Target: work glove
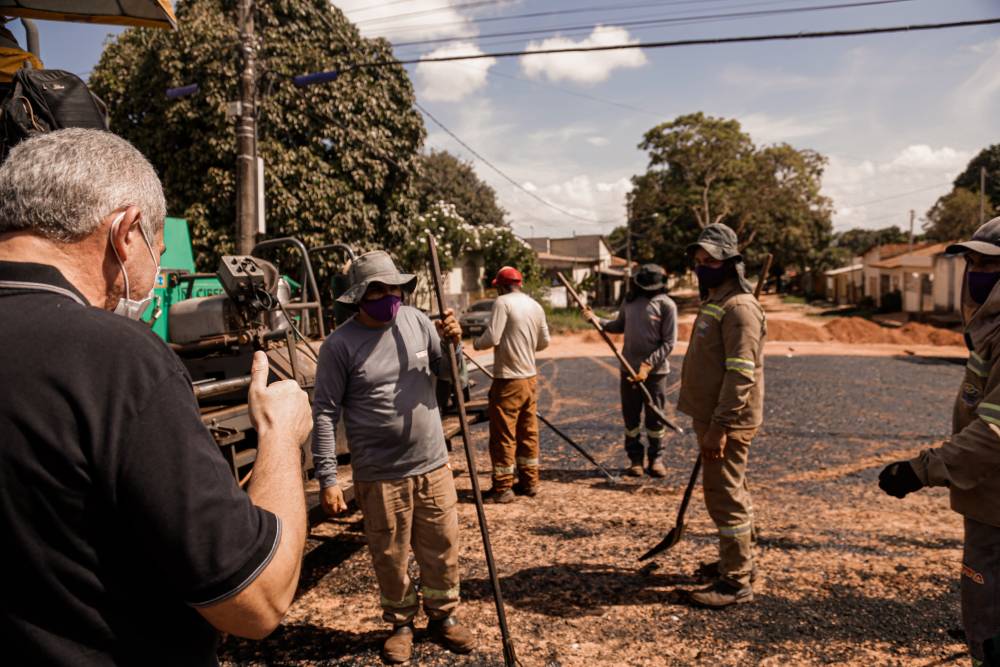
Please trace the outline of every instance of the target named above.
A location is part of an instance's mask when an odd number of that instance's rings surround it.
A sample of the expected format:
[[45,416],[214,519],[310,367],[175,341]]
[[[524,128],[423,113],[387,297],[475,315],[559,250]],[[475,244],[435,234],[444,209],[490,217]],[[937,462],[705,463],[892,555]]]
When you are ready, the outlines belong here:
[[629,376],[628,380],[634,384],[645,382],[653,366],[645,362],[642,362],[636,371],[634,376]]
[[909,461],[901,461],[890,464],[883,469],[879,476],[879,486],[886,494],[902,499],[908,494],[921,489],[924,485],[917,476]]

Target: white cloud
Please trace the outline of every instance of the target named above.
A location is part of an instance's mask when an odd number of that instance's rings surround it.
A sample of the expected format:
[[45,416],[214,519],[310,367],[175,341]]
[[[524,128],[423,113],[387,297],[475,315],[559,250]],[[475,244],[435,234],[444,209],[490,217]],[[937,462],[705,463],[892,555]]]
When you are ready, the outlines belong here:
[[334,4],[357,26],[365,37],[385,37],[396,43],[441,37],[467,37],[475,35],[478,31],[470,19],[459,12],[455,6],[463,4],[461,0],[411,0],[405,3],[374,3],[370,0],[337,0]]
[[[607,80],[613,70],[620,68],[634,68],[644,66],[648,61],[644,53],[638,49],[607,51],[522,56],[520,60],[522,72],[531,78],[594,84]],[[589,36],[578,42],[566,37],[554,37],[537,42],[533,41],[526,46],[527,51],[564,48],[602,46],[638,43],[639,39],[630,39],[628,31],[620,27],[608,26],[597,26]]]
[[606,146],[610,144],[610,140],[606,137],[602,136],[591,136],[586,139],[587,142],[592,145],[598,147],[602,147]]
[[[416,77],[418,81],[418,90],[422,96],[431,101],[447,101],[452,102],[460,100],[472,93],[485,87],[489,69],[497,63],[494,57],[476,60],[466,61],[421,63],[416,66]],[[427,54],[425,58],[445,57],[459,55],[481,55],[482,51],[473,42],[460,42],[455,44],[442,47]]]
[[776,117],[761,113],[752,113],[738,118],[744,130],[750,134],[755,143],[768,143],[789,142],[794,139],[806,137],[811,137],[828,133],[840,120],[832,116],[824,117],[811,116],[807,120],[800,117]]
[[752,68],[741,63],[725,66],[720,75],[721,84],[750,88],[756,91],[764,89],[772,90],[785,89],[800,90],[814,87],[822,83],[819,78],[775,70]]
[[958,88],[954,99],[954,103],[958,109],[970,111],[977,113],[985,111],[1000,92],[1000,39],[989,44],[980,45],[981,50],[977,55],[983,59],[973,74],[966,79]]
[[837,229],[846,229],[854,227],[875,228],[897,225],[904,229],[908,227],[910,209],[914,210],[917,216],[916,231],[920,229],[921,219],[936,199],[951,190],[951,182],[966,165],[972,156],[972,152],[946,147],[934,148],[923,143],[905,147],[884,161],[858,160],[831,155],[823,185],[824,194],[832,198],[835,207],[834,224]]

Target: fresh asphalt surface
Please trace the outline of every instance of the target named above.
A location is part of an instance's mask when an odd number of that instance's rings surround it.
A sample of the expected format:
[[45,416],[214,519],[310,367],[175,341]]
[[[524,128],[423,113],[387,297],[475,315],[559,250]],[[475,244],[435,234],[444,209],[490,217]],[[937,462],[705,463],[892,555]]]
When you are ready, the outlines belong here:
[[[610,485],[572,448],[540,424],[544,498],[488,511],[514,636],[525,664],[815,664],[954,664],[956,643],[944,634],[958,625],[957,578],[953,573],[961,537],[942,491],[924,492],[916,502],[887,500],[876,490],[878,472],[886,462],[946,437],[963,367],[955,361],[912,357],[767,357],[765,426],[751,448],[751,487],[764,518],[760,549],[770,585],[754,604],[713,616],[678,605],[670,589],[691,582],[663,570],[689,571],[712,552],[715,538],[697,491],[690,510],[692,527],[659,569],[640,570],[634,559],[668,530],[697,450],[688,417],[676,415],[685,432],[667,444],[668,478]],[[224,664],[376,664],[385,627],[378,622],[377,594],[357,512],[337,524],[333,534],[314,534],[304,565],[299,597],[281,628],[261,643],[227,639],[219,652]],[[540,362],[540,411],[616,474],[626,465],[618,400],[618,371],[609,357],[552,359]],[[456,657],[424,641],[415,646],[415,664],[498,664],[495,619],[459,444],[452,459],[462,500],[464,618],[480,636],[484,652]],[[485,424],[473,427],[482,486],[488,486]],[[671,409],[676,402],[681,359],[674,356],[669,380]],[[470,368],[477,396],[485,393],[489,380]],[[922,517],[942,527],[920,525]],[[941,662],[913,659],[935,655]]]

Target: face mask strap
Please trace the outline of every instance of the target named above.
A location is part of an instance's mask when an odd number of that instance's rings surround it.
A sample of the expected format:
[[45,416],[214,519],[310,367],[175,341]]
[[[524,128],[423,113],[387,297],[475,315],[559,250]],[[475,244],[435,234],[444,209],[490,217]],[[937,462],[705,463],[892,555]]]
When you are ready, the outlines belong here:
[[119,264],[121,272],[123,276],[125,285],[125,299],[131,299],[130,288],[128,275],[123,262],[116,248],[114,241],[114,237],[124,217],[126,212],[122,211],[113,222],[109,231],[109,243],[116,258]]

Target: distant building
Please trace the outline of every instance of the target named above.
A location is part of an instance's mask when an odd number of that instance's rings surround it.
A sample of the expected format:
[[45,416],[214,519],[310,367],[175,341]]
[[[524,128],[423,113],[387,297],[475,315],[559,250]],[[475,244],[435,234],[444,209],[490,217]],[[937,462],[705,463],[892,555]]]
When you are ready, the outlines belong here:
[[556,273],[560,272],[577,285],[585,285],[587,295],[593,305],[602,306],[616,306],[623,296],[627,259],[615,256],[603,235],[584,235],[564,238],[537,237],[524,239],[535,251],[544,275],[551,286],[549,297],[552,307],[568,307],[567,296],[556,277]]

